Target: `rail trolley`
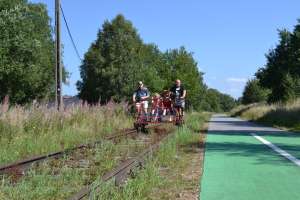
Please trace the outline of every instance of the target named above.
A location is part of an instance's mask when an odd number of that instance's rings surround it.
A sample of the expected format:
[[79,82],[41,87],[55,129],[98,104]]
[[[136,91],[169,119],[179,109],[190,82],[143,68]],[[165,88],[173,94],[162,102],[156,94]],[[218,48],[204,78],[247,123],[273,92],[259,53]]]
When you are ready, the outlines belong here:
[[[177,126],[182,126],[184,123],[184,119],[183,112],[178,104],[176,99],[171,100],[171,98],[167,98],[167,103],[158,104],[153,106],[153,99],[152,102],[152,107],[150,113],[148,110],[148,113],[144,113],[143,108],[143,102],[141,102],[137,103],[136,107],[137,107],[135,118],[134,127],[136,129],[140,132],[147,132],[146,126],[150,124],[171,123]],[[162,103],[165,99],[161,98]]]

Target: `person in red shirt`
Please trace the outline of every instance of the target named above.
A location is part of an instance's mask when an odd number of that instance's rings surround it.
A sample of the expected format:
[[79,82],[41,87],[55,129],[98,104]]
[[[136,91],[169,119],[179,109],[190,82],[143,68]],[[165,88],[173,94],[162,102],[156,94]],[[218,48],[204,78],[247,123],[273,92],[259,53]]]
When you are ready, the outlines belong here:
[[153,121],[155,122],[157,121],[161,121],[161,117],[163,106],[163,102],[161,96],[157,93],[156,92],[152,98],[152,111],[151,113],[153,117]]
[[169,115],[169,121],[172,121],[172,100],[170,94],[170,93],[168,90],[164,90],[163,95],[162,93],[163,99],[162,97],[163,101],[163,116]]

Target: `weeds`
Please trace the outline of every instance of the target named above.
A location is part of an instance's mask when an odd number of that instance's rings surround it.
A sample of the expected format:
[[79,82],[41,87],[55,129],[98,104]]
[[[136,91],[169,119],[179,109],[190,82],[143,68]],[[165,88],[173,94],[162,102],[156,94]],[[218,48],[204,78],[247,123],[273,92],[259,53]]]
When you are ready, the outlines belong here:
[[[95,186],[101,184],[101,192],[95,192],[91,194],[91,199],[170,199],[174,199],[175,193],[186,187],[198,187],[198,180],[191,182],[184,181],[181,173],[190,163],[189,157],[182,151],[183,147],[191,145],[200,141],[199,134],[194,134],[202,129],[202,125],[207,119],[207,115],[193,113],[186,115],[186,126],[179,128],[175,135],[165,142],[153,159],[149,160],[145,168],[133,179],[129,179],[126,184],[119,188],[114,186],[114,182],[103,183],[99,180],[95,181],[95,177],[100,177],[128,156],[133,156],[143,148],[138,142],[130,140],[116,145],[106,140],[93,150],[87,152],[83,155],[78,155],[74,158],[70,157],[57,161],[47,162],[33,169],[19,181],[13,184],[8,178],[3,177],[0,186],[0,199],[65,199],[84,186],[94,182]],[[0,154],[0,163],[4,163],[31,155],[45,153],[71,147],[80,143],[102,138],[113,130],[130,127],[132,123],[125,110],[123,105],[110,104],[106,106],[97,106],[93,107],[77,106],[71,108],[63,113],[43,107],[34,107],[27,110],[20,107],[13,107],[0,115],[0,145],[2,146]],[[164,192],[164,190],[173,192]]]
[[300,131],[300,99],[294,102],[290,102],[286,104],[273,104],[269,105],[265,104],[253,104],[245,106],[240,106],[232,111],[231,112],[231,116],[238,116],[251,121],[259,122],[263,124],[291,130],[296,131]]
[[76,152],[72,155],[65,157],[65,159],[48,161],[39,166],[33,168],[23,177],[15,183],[12,182],[12,177],[3,177],[2,181],[2,185],[0,185],[0,197],[3,196],[3,199],[34,199],[41,200],[54,199],[56,200],[65,199],[69,197],[80,190],[83,186],[88,185],[95,181],[95,177],[101,177],[106,172],[111,170],[120,162],[130,156],[134,156],[145,147],[141,145],[137,145],[135,140],[129,139],[121,141],[119,144],[115,144],[110,141],[104,141],[95,148]]
[[149,159],[144,169],[133,179],[129,179],[126,184],[120,187],[115,187],[113,181],[106,183],[97,180],[94,184],[100,186],[100,191],[95,189],[91,195],[91,199],[104,199],[115,200],[120,199],[125,200],[162,199],[176,199],[176,194],[185,189],[194,189],[199,187],[199,179],[190,181],[185,180],[182,175],[183,171],[191,164],[191,158],[185,150],[185,147],[189,148],[195,144],[198,144],[202,139],[199,134],[196,134],[194,130],[202,129],[204,122],[208,119],[209,114],[190,113],[186,117],[186,125],[176,131],[176,133],[163,144],[153,158]]
[[210,115],[210,113],[202,113],[196,112],[192,112],[187,115],[185,120],[188,128],[195,132],[199,133],[203,128],[203,123],[206,122]]
[[19,159],[36,155],[60,150],[63,148],[69,148],[82,143],[100,139],[114,130],[127,128],[132,126],[132,120],[125,109],[126,105],[110,103],[108,106],[96,106],[92,107],[82,106],[74,106],[60,113],[53,109],[50,109],[45,106],[38,107],[34,106],[28,109],[16,106],[11,108],[0,115],[0,143],[1,147],[0,156],[0,164],[7,163]]

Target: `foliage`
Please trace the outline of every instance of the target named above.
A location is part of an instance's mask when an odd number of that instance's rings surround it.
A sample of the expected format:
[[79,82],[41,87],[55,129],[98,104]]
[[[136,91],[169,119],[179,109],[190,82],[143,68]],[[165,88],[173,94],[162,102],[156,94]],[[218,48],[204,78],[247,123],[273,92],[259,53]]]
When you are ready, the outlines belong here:
[[[120,104],[110,103],[105,106],[95,106],[91,107],[83,106],[74,106],[65,110],[65,112],[61,113],[57,112],[55,108],[49,109],[45,106],[34,106],[30,108],[25,108],[17,106],[12,106],[7,112],[3,112],[0,116],[0,144],[2,148],[0,152],[0,164],[2,164],[28,156],[58,151],[62,148],[70,148],[76,145],[99,139],[110,133],[114,130],[131,127],[132,123],[132,119],[128,115],[126,108],[128,104]],[[0,110],[3,110],[1,106],[0,105]]]
[[214,89],[209,89],[205,91],[204,96],[205,94],[205,99],[202,103],[202,106],[204,110],[214,112],[225,112],[229,111],[235,107],[236,105],[236,103],[234,99],[230,96],[226,94],[221,93],[218,91]]
[[[123,15],[119,15],[110,22],[106,21],[99,32],[96,40],[91,46],[85,56],[82,66],[80,68],[82,81],[77,82],[77,87],[79,91],[79,97],[91,103],[96,103],[100,101],[102,104],[112,99],[118,102],[124,99],[130,100],[133,92],[137,86],[137,81],[142,80],[151,92],[160,92],[164,89],[168,89],[172,86],[175,79],[181,79],[183,84],[187,90],[187,107],[198,110],[207,108],[203,105],[211,104],[205,100],[211,100],[205,97],[207,88],[203,82],[203,73],[199,72],[197,65],[192,53],[187,51],[183,46],[178,49],[170,49],[165,52],[161,52],[155,44],[145,44],[140,37],[130,21],[126,20]],[[213,110],[217,107],[222,107],[218,110],[227,110],[232,107],[233,99],[228,96],[224,96],[224,101],[218,100],[216,106],[208,109]]]
[[259,83],[259,80],[255,79],[251,79],[253,80],[249,80],[246,85],[243,93],[242,100],[241,100],[243,104],[249,104],[259,102],[263,102],[267,100],[269,93],[270,92],[266,89],[261,87]]
[[267,60],[267,64],[264,68],[260,68],[256,75],[262,86],[271,90],[271,93],[268,98],[269,102],[286,102],[294,99],[300,96],[300,36],[300,20],[298,20],[298,24],[294,28],[293,32],[291,32],[284,30],[279,31],[279,36],[280,40],[278,45],[273,49],[272,48],[266,56]]
[[54,44],[51,33],[50,19],[47,13],[46,6],[43,4],[37,4],[29,3],[25,0],[2,0],[0,3],[0,58],[0,100],[6,95],[9,95],[11,102],[21,104],[37,99],[42,99],[53,94],[55,81],[54,79],[55,75],[54,66],[55,61],[54,56]]
[[153,49],[144,46],[136,30],[129,21],[125,19],[122,15],[118,15],[112,22],[106,21],[103,25],[102,30],[99,31],[97,40],[92,44],[89,50],[86,54],[81,69],[81,75],[82,81],[77,83],[80,98],[84,99],[91,103],[95,103],[99,101],[104,104],[111,99],[116,101],[120,101],[125,97],[130,97],[136,87],[138,80],[142,80],[145,76],[154,77],[155,72],[151,65],[149,65],[142,59],[150,52],[154,54]]
[[[197,65],[192,53],[187,51],[184,47],[161,52],[155,44],[145,44],[130,21],[126,20],[121,14],[111,21],[106,21],[99,32],[96,40],[89,49],[80,68],[82,81],[77,82],[79,97],[91,103],[101,102],[103,104],[111,100],[120,102],[124,99],[129,100],[136,87],[137,81],[142,80],[152,93],[161,91],[171,87],[175,79],[181,79],[188,92],[187,99],[187,107],[199,110],[209,107],[217,108],[229,105],[224,105],[210,106],[204,94],[210,94],[203,82],[203,73],[199,72]],[[55,88],[54,51],[54,44],[50,22],[45,5],[31,3],[26,0],[2,0],[0,4],[0,38],[1,42],[0,49],[0,100],[8,94],[11,103],[24,104],[32,101],[53,97]],[[64,69],[64,81],[68,74]]]
[[166,80],[167,85],[164,86],[165,89],[169,89],[172,84],[173,84],[174,80],[179,79],[181,80],[184,86],[187,91],[187,102],[189,106],[197,110],[201,109],[201,103],[204,99],[203,93],[205,92],[206,87],[203,82],[203,73],[199,72],[197,67],[197,63],[193,57],[192,53],[188,52],[183,46],[178,49],[169,50],[164,53],[164,57],[166,62],[165,66],[159,66],[164,68],[164,73],[160,74],[163,80]]

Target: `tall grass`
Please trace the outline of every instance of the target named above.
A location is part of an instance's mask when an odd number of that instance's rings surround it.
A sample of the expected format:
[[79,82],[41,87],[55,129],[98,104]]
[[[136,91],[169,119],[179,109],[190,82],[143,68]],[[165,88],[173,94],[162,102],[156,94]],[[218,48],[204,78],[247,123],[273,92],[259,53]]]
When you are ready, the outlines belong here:
[[291,102],[284,104],[270,104],[272,105],[264,104],[253,104],[245,106],[241,106],[231,111],[231,116],[238,116],[245,119],[262,123],[267,125],[271,125],[277,127],[284,128],[295,131],[300,131],[300,99],[296,100],[298,101]]
[[70,107],[63,112],[57,112],[55,109],[47,108],[47,106],[38,106],[34,105],[29,108],[15,106],[8,109],[8,105],[4,104],[0,105],[0,144],[1,148],[0,155],[0,164],[7,163],[19,159],[40,154],[59,150],[63,148],[68,148],[82,143],[86,143],[93,140],[100,139],[114,130],[132,127],[132,118],[128,115],[126,103],[118,104],[111,102],[105,106],[91,106],[79,105]]
[[[95,189],[91,195],[91,199],[128,200],[158,199],[175,199],[175,194],[184,188],[188,185],[194,184],[194,187],[198,187],[199,180],[195,180],[195,183],[186,183],[182,178],[182,172],[190,163],[189,157],[185,156],[188,154],[180,147],[186,146],[190,146],[196,143],[199,143],[201,139],[200,135],[195,133],[194,129],[202,129],[204,123],[210,115],[197,113],[196,112],[186,115],[186,125],[178,129],[172,137],[165,141],[153,158],[148,160],[147,164],[143,170],[133,179],[129,179],[123,187],[115,187],[113,182],[105,183],[98,181],[94,183],[101,188],[100,191]],[[167,180],[162,176],[163,170],[172,175],[172,180]],[[165,189],[168,191],[167,194],[161,191]],[[168,193],[170,191],[174,191],[174,193]]]
[[193,131],[198,133],[203,130],[203,125],[209,118],[211,114],[212,113],[204,112],[201,113],[197,112],[192,112],[185,116],[185,118],[186,126]]
[[139,144],[137,140],[129,139],[123,139],[120,143],[115,144],[111,141],[104,141],[92,149],[86,149],[83,155],[81,151],[68,156],[63,159],[44,162],[41,166],[37,166],[33,168],[24,176],[19,179],[16,183],[12,183],[12,177],[8,177],[4,176],[0,183],[0,199],[18,200],[23,199],[48,200],[52,199],[59,200],[66,199],[78,191],[83,187],[95,181],[96,177],[100,177],[105,173],[113,169],[116,165],[118,163],[129,156],[134,156],[146,146]]

